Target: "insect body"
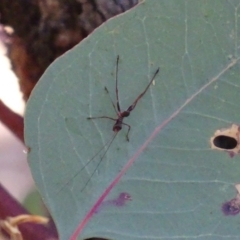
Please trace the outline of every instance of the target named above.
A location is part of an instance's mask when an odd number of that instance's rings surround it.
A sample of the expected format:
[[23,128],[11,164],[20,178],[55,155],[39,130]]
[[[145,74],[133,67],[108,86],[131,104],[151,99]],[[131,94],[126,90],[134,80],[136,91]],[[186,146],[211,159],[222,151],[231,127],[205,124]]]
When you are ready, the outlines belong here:
[[[88,117],[88,119],[97,119],[102,118],[109,119],[115,121],[115,123],[113,126],[113,130],[116,134],[117,133],[122,129],[122,125],[124,125],[128,127],[128,131],[126,137],[128,142],[129,140],[129,134],[131,127],[131,126],[123,122],[123,119],[129,116],[131,112],[136,106],[138,102],[144,95],[152,83],[158,73],[160,68],[157,69],[153,76],[151,80],[145,89],[127,109],[128,110],[122,111],[121,112],[120,103],[119,105],[118,86],[118,70],[119,60],[119,56],[117,56],[116,69],[116,86],[115,90],[116,92],[117,108],[113,102],[112,103],[112,104],[117,115],[117,118],[112,118],[107,116],[93,117]],[[108,93],[108,90],[105,86],[105,89]]]

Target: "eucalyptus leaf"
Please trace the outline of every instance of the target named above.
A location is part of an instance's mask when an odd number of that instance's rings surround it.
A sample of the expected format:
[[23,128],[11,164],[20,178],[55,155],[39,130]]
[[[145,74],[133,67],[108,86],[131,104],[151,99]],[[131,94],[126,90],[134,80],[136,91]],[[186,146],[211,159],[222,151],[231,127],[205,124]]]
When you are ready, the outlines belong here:
[[[210,139],[216,130],[229,127],[233,123],[238,124],[240,120],[239,102],[240,98],[239,38],[240,34],[238,25],[240,21],[239,0],[160,0],[146,0],[127,12],[108,21],[97,29],[77,46],[55,61],[44,74],[32,94],[27,106],[25,121],[25,133],[26,145],[30,147],[29,162],[37,186],[56,223],[61,240],[74,239],[78,234],[77,229],[81,232],[78,239],[97,237],[119,240],[196,239],[200,240],[240,239],[239,216],[225,216],[222,211],[222,204],[237,195],[234,185],[240,182],[240,161],[238,155],[232,158],[226,152],[210,149]],[[147,85],[158,67],[160,71],[155,80],[129,117],[123,120],[132,127],[129,134],[130,142],[126,141],[127,126],[123,126],[104,157],[104,151],[114,135],[113,129],[114,121],[107,119],[99,119],[87,120],[88,117],[106,116],[117,118],[111,99],[116,104],[115,82],[116,76],[116,59],[119,54],[118,88],[121,111],[126,110]],[[101,163],[94,174],[92,175],[102,157]],[[85,167],[89,160],[93,160]]]

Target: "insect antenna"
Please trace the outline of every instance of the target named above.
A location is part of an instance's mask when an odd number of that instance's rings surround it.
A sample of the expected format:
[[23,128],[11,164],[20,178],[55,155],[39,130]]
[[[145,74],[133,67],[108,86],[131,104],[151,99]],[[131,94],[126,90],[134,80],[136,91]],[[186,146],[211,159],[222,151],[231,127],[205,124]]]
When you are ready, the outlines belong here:
[[[102,157],[100,159],[97,165],[94,170],[90,176],[88,180],[85,184],[81,191],[82,193],[83,191],[86,187],[90,181],[92,177],[97,170],[102,161],[111,145],[117,135],[118,132],[116,132],[108,143],[104,145],[104,147],[107,146],[107,148],[104,153]],[[87,165],[89,163],[88,161]]]
[[59,193],[65,186],[69,184],[69,182],[73,180],[77,175],[89,165],[92,160],[94,160],[97,155],[107,146],[107,148],[104,153],[100,159],[99,163],[98,163],[96,168],[94,170],[94,172],[93,172],[88,180],[81,191],[82,192],[86,187],[89,182],[99,166],[106,154],[111,145],[117,134],[117,132],[116,132],[111,139],[98,150],[92,158],[88,160],[86,164],[79,170],[65,183],[61,187],[58,191],[57,193]]

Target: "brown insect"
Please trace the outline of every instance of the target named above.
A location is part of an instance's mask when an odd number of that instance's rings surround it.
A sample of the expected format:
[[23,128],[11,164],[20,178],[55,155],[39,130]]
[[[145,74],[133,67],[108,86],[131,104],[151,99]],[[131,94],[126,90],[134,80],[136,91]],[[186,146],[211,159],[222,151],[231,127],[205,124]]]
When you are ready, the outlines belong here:
[[[96,156],[107,146],[107,147],[100,159],[96,167],[86,183],[85,184],[81,191],[81,192],[84,190],[94,174],[97,170],[102,161],[111,145],[118,133],[122,128],[123,125],[127,127],[128,127],[128,129],[126,137],[127,141],[129,141],[129,133],[131,129],[131,126],[123,121],[124,119],[130,115],[131,111],[133,111],[136,106],[138,102],[145,94],[149,88],[156,76],[159,72],[160,68],[157,69],[153,75],[153,76],[149,83],[146,87],[145,89],[136,99],[125,111],[121,111],[120,102],[119,104],[118,83],[118,74],[119,56],[117,56],[116,67],[116,83],[115,87],[116,97],[116,107],[115,105],[111,98],[110,98],[115,111],[117,115],[116,118],[114,118],[107,116],[90,117],[86,118],[89,120],[100,119],[109,119],[115,121],[115,124],[114,124],[112,129],[114,133],[113,137],[83,166],[73,177],[72,179],[76,177]],[[108,89],[105,87],[106,92],[109,93]]]

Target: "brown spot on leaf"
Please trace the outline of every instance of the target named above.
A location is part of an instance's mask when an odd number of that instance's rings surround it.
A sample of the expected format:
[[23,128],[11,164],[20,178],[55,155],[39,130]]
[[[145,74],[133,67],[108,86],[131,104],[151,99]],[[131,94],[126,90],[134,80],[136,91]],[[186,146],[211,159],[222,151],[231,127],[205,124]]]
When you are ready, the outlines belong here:
[[238,185],[235,185],[235,187],[238,192],[238,193],[235,198],[231,199],[231,200],[224,203],[223,202],[222,208],[222,212],[227,216],[232,216],[237,215],[240,211],[240,184],[236,184]]

